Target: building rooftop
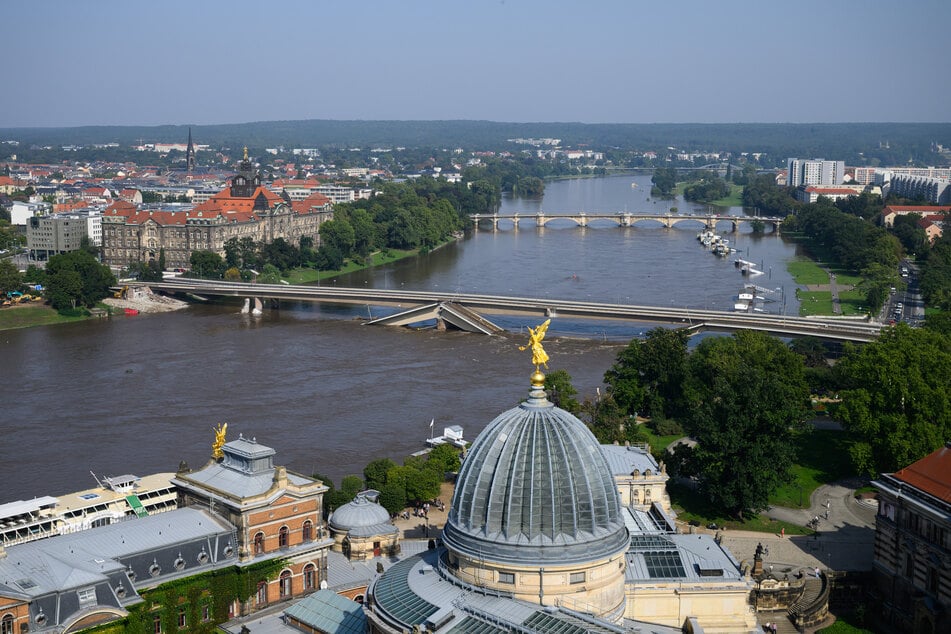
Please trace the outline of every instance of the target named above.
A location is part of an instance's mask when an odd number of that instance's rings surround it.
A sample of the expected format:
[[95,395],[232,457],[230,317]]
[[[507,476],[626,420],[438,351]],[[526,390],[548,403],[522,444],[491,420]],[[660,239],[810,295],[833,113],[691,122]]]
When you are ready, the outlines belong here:
[[893,477],[951,505],[951,442],[943,447],[914,463],[892,474]]

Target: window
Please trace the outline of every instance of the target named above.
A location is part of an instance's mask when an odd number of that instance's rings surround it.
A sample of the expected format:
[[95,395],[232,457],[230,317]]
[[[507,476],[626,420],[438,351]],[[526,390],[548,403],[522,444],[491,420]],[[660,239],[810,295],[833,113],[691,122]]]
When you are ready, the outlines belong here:
[[313,526],[312,521],[308,520],[304,522],[302,530],[302,538],[305,542],[313,540]]
[[178,627],[183,628],[187,626],[186,610],[184,607],[180,607],[178,613]]
[[257,532],[254,537],[254,554],[262,554],[265,552],[264,545],[264,532]]
[[939,582],[939,572],[937,568],[933,567],[928,567],[928,591],[936,596],[938,592]]
[[0,634],[14,634],[14,618],[12,614],[5,614],[0,621]]
[[84,588],[77,591],[80,606],[87,606],[96,602],[96,592],[95,587],[91,587],[87,588]]
[[285,570],[280,574],[279,583],[279,593],[281,598],[290,597],[292,593],[292,574],[289,570]]
[[316,569],[314,564],[307,564],[303,570],[304,584],[304,590],[310,590],[316,588]]
[[570,574],[570,581],[569,579],[570,584],[581,584],[585,582],[585,572],[574,572]]
[[208,605],[204,605],[203,607],[202,605],[202,622],[206,622],[210,621],[210,608]]
[[161,616],[155,615],[153,618],[153,634],[161,634],[162,632]]
[[289,539],[289,530],[287,526],[281,526],[279,533],[279,548],[287,548]]
[[515,577],[514,573],[504,572],[499,572],[499,583],[511,584],[515,584]]
[[256,601],[257,605],[265,605],[267,602],[267,581],[260,581],[257,586]]

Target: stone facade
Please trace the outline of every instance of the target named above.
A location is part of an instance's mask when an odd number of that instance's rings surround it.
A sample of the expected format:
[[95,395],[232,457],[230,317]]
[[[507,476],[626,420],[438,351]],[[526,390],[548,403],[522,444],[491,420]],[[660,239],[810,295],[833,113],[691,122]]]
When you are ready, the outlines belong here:
[[110,205],[102,215],[102,262],[118,269],[136,262],[157,261],[164,249],[166,266],[170,268],[189,268],[192,253],[196,251],[212,251],[223,257],[225,243],[231,239],[249,238],[255,242],[269,244],[279,237],[297,246],[304,237],[313,239],[315,245],[319,244],[319,226],[333,217],[329,199],[316,194],[304,200],[292,202],[289,197],[276,194],[263,186],[250,161],[244,159],[238,174],[231,179],[231,186],[193,207],[177,207],[169,205],[157,208],[139,206],[123,201]]
[[873,600],[885,621],[900,631],[930,634],[951,631],[951,442],[944,447],[896,473],[883,475],[872,484],[879,490],[879,510],[877,515],[873,572],[874,577]]
[[322,482],[289,471],[272,463],[273,450],[250,440],[240,438],[223,446],[224,456],[220,462],[214,460],[196,472],[181,470],[173,481],[180,491],[180,505],[209,507],[236,527],[238,564],[278,558],[286,560],[286,565],[274,580],[260,579],[254,596],[232,607],[235,615],[253,612],[276,602],[302,596],[318,589],[327,576],[327,552],[332,542],[322,520],[324,494],[328,489]]

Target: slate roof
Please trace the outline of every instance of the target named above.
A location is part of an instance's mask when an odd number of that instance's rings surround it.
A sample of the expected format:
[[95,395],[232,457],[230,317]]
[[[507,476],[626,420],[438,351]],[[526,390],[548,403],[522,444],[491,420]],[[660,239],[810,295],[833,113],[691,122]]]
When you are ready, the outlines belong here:
[[651,454],[641,447],[613,445],[601,445],[603,454],[613,475],[629,475],[636,469],[643,474],[648,469],[655,473],[659,473],[659,466]]
[[[106,526],[12,546],[6,548],[6,557],[0,558],[0,594],[11,593],[36,597],[58,591],[91,585],[105,579],[108,573],[126,570],[117,560],[139,553],[190,541],[223,531],[232,531],[233,527],[223,520],[203,510],[195,508],[183,508],[156,515],[133,519]],[[19,582],[26,578],[30,583],[25,585]]]

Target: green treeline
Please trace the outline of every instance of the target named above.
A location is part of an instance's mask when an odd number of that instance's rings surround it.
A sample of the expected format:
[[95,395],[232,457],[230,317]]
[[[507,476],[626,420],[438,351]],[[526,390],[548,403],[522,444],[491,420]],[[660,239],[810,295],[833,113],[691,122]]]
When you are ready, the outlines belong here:
[[421,178],[411,182],[384,184],[381,193],[370,199],[335,205],[333,219],[320,225],[321,245],[316,254],[316,265],[318,269],[328,270],[339,269],[345,258],[366,257],[374,251],[390,248],[430,250],[464,227],[469,214],[491,210],[498,199],[498,190],[487,183],[474,183],[469,187],[462,183],[454,184],[430,178]]
[[854,473],[873,475],[901,468],[940,448],[951,435],[951,390],[947,390],[947,377],[951,375],[951,338],[939,332],[900,325],[885,330],[879,340],[863,345],[845,345],[843,358],[832,367],[826,360],[830,353],[818,339],[799,339],[788,345],[766,334],[742,330],[729,337],[708,337],[689,352],[686,331],[657,328],[623,348],[604,377],[608,393],[579,405],[571,397],[575,393],[565,372],[552,373],[552,384],[546,384],[555,403],[566,404],[581,416],[601,442],[646,441],[640,422],[647,416],[655,434],[685,434],[697,441],[694,447],[683,445],[663,457],[673,475],[695,479],[706,497],[738,518],[765,508],[771,494],[791,480],[791,467],[797,462],[796,447],[803,434],[808,434],[810,394],[837,394],[841,400],[830,413],[845,426]]
[[336,488],[330,479],[319,474],[312,474],[331,488],[325,495],[325,510],[329,512],[351,501],[359,491],[373,489],[380,492],[379,502],[391,515],[395,515],[408,506],[432,500],[439,496],[441,485],[446,479],[448,474],[457,472],[460,467],[460,450],[451,445],[445,444],[435,447],[425,455],[411,456],[405,459],[403,465],[399,465],[390,458],[376,459],[367,464],[363,471],[363,479],[354,475],[346,476],[342,479],[340,489]]
[[730,186],[714,172],[705,170],[692,173],[690,176],[690,180],[684,189],[683,194],[685,200],[702,203],[708,203],[728,196],[730,192]]

